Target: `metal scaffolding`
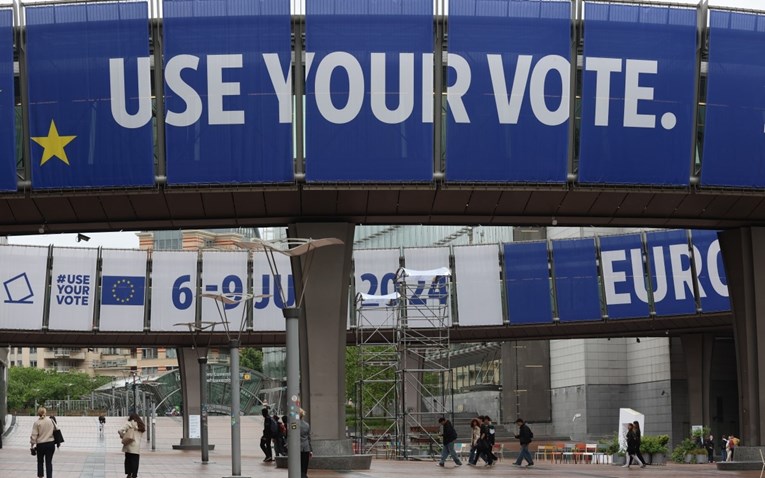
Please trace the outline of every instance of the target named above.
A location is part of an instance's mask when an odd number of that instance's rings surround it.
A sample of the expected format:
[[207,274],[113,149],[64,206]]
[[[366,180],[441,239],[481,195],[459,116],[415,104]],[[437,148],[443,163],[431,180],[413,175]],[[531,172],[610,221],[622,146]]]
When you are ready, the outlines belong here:
[[359,376],[356,386],[356,433],[358,450],[378,454],[382,451],[388,457],[407,459],[433,458],[440,448],[438,417],[447,415],[452,409],[452,390],[449,329],[451,322],[450,306],[451,274],[448,268],[425,271],[418,271],[402,268],[396,274],[397,293],[381,296],[358,294],[355,302]]

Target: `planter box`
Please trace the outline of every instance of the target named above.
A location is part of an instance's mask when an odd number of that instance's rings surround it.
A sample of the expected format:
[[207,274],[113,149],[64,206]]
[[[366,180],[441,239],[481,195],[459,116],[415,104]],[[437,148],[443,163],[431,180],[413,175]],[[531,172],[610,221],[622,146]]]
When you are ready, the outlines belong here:
[[708,457],[705,453],[704,455],[695,455],[695,463],[700,464],[704,464],[708,463]]
[[612,454],[614,455],[611,455],[611,463],[614,465],[624,465],[626,462],[626,456],[616,454]]
[[666,465],[667,459],[666,454],[662,453],[655,453],[650,455],[650,463],[653,465]]

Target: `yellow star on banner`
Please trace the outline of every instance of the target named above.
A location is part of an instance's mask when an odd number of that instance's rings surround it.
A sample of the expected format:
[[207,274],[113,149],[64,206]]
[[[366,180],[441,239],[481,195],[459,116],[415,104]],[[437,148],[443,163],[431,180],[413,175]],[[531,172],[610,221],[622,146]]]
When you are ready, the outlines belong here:
[[42,158],[40,165],[44,165],[47,161],[53,157],[57,157],[66,164],[70,166],[65,150],[65,146],[76,138],[76,136],[60,136],[57,130],[54,120],[51,120],[49,131],[47,137],[31,137],[32,140],[44,148]]

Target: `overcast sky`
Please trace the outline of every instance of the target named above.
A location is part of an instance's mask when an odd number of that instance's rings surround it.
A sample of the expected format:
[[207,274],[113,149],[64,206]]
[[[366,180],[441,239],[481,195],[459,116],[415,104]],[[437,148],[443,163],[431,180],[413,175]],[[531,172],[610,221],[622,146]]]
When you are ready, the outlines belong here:
[[[24,236],[11,236],[7,239],[10,244],[45,245],[53,244],[57,246],[76,247],[81,247],[134,248],[138,248],[138,239],[134,232],[86,233],[83,233],[92,238],[88,241],[76,242],[77,234],[67,234],[47,235],[43,234]],[[710,7],[719,6],[734,7],[744,9],[756,10],[765,12],[765,0],[709,0]],[[673,0],[672,3],[694,5],[699,4],[698,0]],[[641,3],[667,3],[662,1],[643,0]],[[0,4],[5,4],[5,1],[0,1]]]

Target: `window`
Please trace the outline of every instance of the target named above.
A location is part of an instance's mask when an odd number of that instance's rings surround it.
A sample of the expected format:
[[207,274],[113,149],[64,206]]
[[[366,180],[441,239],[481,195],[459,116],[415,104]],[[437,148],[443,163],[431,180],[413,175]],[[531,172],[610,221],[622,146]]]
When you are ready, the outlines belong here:
[[166,358],[177,358],[177,350],[174,348],[170,348],[166,349]]
[[30,354],[36,354],[37,352],[37,347],[30,347]]
[[158,357],[157,350],[156,348],[143,348],[142,350],[141,348],[142,358],[145,359],[155,359]]
[[34,368],[37,368],[38,364],[37,360],[31,360],[30,362],[30,366]]

